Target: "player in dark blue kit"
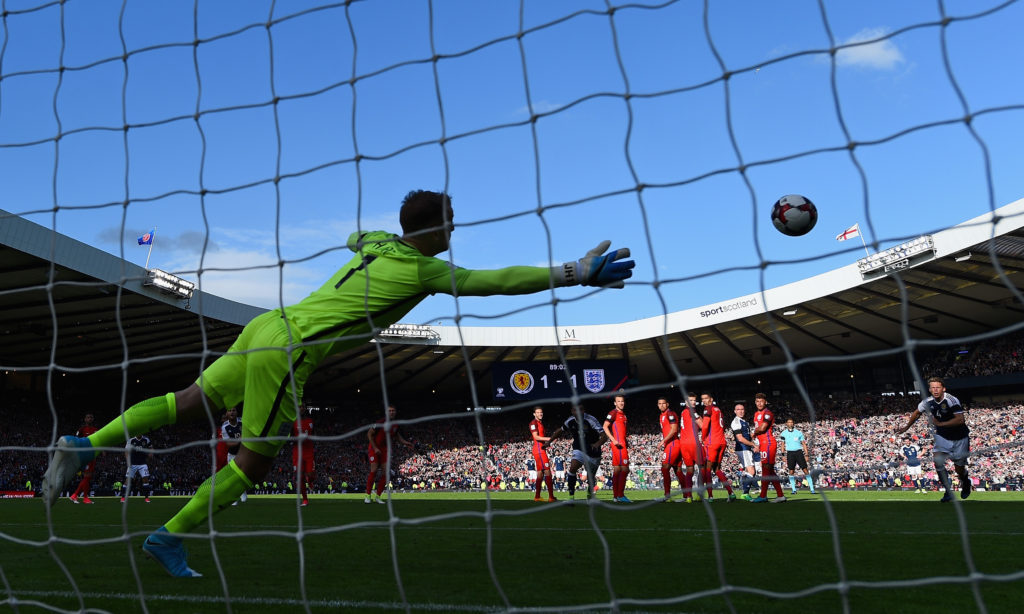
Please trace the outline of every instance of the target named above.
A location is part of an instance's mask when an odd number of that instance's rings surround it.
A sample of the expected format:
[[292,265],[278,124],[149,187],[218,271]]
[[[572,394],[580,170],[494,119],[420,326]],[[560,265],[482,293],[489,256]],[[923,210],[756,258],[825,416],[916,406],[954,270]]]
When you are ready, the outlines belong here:
[[914,442],[907,442],[901,447],[900,451],[902,455],[906,460],[906,472],[913,481],[915,488],[915,493],[921,493],[925,492],[923,482],[920,454],[920,449]]
[[125,482],[121,495],[120,502],[125,502],[129,495],[132,486],[138,486],[134,483],[137,477],[142,479],[142,486],[139,490],[143,492],[145,502],[149,504],[152,491],[150,479],[149,461],[152,457],[153,442],[145,435],[139,435],[130,439],[125,446],[125,454],[128,466]]
[[574,497],[577,480],[577,473],[581,467],[586,469],[588,485],[588,499],[592,499],[596,490],[597,472],[600,465],[601,447],[608,439],[600,422],[590,414],[584,412],[580,406],[573,406],[571,414],[561,426],[550,435],[550,443],[563,434],[569,434],[572,438],[572,455],[567,477],[567,485],[570,503]]
[[741,469],[740,478],[744,500],[750,501],[752,497],[749,493],[751,487],[757,484],[753,453],[754,445],[752,438],[752,428],[750,423],[745,420],[745,404],[737,403],[734,408],[735,417],[730,424],[735,440],[735,449]]
[[933,377],[928,380],[930,398],[923,400],[910,416],[906,425],[896,431],[897,435],[906,432],[922,414],[928,414],[929,421],[934,428],[934,439],[933,458],[938,476],[946,492],[940,502],[949,502],[953,500],[951,480],[946,469],[946,461],[951,459],[961,484],[961,498],[966,499],[971,493],[971,483],[967,474],[967,461],[969,454],[969,430],[966,424],[964,410],[957,398],[946,392],[942,378]]

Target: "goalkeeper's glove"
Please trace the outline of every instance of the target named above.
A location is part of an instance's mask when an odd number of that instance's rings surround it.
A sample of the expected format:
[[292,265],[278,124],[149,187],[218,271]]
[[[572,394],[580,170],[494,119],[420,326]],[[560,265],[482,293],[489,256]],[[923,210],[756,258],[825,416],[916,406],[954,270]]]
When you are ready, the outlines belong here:
[[565,263],[559,267],[555,267],[555,276],[565,285],[576,285],[597,286],[613,288],[624,288],[624,280],[632,276],[632,270],[636,263],[632,260],[621,260],[630,256],[630,248],[620,248],[604,254],[612,242],[607,239],[587,252],[585,256],[578,261]]

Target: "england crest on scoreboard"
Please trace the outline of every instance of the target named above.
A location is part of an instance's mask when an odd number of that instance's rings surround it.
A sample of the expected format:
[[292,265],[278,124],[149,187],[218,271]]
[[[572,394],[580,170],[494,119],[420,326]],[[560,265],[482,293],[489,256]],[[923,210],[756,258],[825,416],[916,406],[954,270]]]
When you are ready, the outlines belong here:
[[583,372],[584,385],[587,390],[593,393],[597,393],[602,391],[606,385],[605,370],[603,369],[584,369]]

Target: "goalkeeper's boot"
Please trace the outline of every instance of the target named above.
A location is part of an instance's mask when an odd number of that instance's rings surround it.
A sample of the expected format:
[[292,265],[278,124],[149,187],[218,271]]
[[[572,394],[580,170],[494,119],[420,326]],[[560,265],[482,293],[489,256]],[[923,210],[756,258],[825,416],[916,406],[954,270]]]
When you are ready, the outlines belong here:
[[952,502],[954,499],[951,493],[950,492],[946,492],[942,498],[940,499],[940,503],[945,503]]
[[88,439],[71,436],[63,436],[57,442],[53,457],[43,477],[41,489],[44,500],[47,505],[51,506],[55,503],[64,487],[75,475],[81,467],[96,457],[96,453],[92,448],[92,444]]
[[764,503],[769,501],[766,497],[762,497],[758,496],[750,500],[750,502],[755,503]]
[[187,552],[182,543],[181,539],[167,532],[166,528],[162,527],[147,538],[143,545],[143,549],[147,556],[155,560],[173,577],[201,577],[201,574],[187,566]]
[[961,491],[961,499],[965,499],[969,497],[972,489],[972,485],[969,479],[963,481],[963,485]]

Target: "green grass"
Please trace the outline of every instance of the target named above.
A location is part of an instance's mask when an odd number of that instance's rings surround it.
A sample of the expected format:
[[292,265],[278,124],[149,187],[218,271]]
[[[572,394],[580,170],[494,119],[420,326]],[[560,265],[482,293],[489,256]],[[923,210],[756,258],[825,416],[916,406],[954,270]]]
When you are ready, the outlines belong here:
[[[396,494],[390,507],[362,504],[362,496],[313,497],[310,507],[299,509],[291,497],[254,497],[215,516],[216,540],[204,535],[187,541],[191,566],[205,574],[196,580],[173,579],[141,555],[141,540],[185,503],[182,498],[158,498],[148,505],[135,498],[125,507],[110,497],[88,506],[59,501],[49,523],[41,500],[0,501],[0,612],[41,612],[55,609],[121,612],[227,612],[257,612],[393,611],[404,611],[399,584],[412,611],[526,608],[608,610],[615,604],[622,610],[688,612],[842,612],[844,605],[838,585],[845,577],[847,603],[851,612],[976,612],[979,597],[990,613],[1014,610],[1024,592],[1024,529],[1021,525],[1024,496],[1014,493],[976,493],[962,506],[938,504],[938,495],[855,492],[830,494],[827,507],[819,496],[801,494],[782,505],[742,503],[600,505],[536,504],[524,493],[495,495],[489,507],[482,494]],[[995,576],[970,584],[968,556],[979,573]],[[966,524],[970,550],[964,552],[958,511]],[[611,558],[610,586],[605,576],[605,542]],[[630,493],[637,500],[657,493]]]

